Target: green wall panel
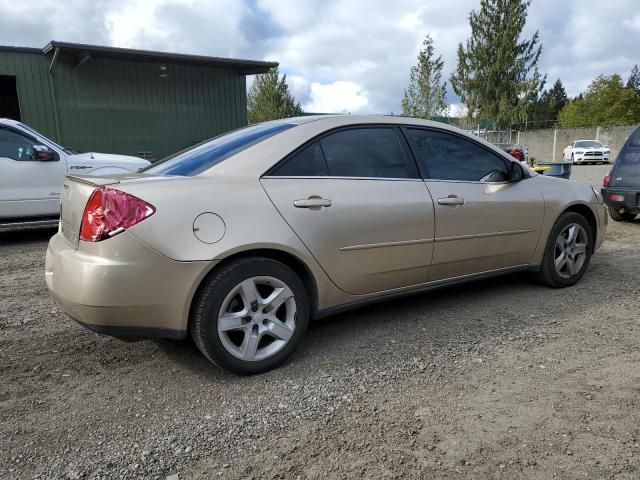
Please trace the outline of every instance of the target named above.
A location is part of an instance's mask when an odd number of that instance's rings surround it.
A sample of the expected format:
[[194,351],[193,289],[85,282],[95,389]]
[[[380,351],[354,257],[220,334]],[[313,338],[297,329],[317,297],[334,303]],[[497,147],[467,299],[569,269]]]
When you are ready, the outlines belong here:
[[[245,77],[233,70],[178,64],[123,60],[96,57],[79,64],[79,58],[61,55],[56,63],[53,74],[48,73],[52,56],[39,53],[4,51],[0,50],[0,74],[16,75],[23,121],[64,144],[79,151],[97,151],[135,155],[143,151],[152,152],[155,158],[160,158],[223,132],[247,125]],[[160,65],[166,65],[166,77],[161,77]]]

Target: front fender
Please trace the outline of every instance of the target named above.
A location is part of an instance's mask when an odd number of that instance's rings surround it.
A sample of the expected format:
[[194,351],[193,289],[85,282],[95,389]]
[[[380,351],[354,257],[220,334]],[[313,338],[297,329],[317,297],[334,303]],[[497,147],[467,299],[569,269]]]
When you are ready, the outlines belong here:
[[587,185],[568,180],[539,175],[533,179],[536,183],[542,194],[544,201],[544,217],[539,240],[531,263],[537,266],[541,263],[548,238],[553,226],[561,214],[572,207],[588,208],[596,220],[597,227],[596,238],[596,249],[603,238],[603,232],[606,228],[606,214],[603,220],[603,209],[592,187]]

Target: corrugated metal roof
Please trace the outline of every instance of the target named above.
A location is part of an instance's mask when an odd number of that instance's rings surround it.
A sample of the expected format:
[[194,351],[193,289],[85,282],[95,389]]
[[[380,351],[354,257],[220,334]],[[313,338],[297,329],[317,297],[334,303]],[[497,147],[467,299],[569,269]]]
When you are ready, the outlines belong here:
[[152,61],[189,64],[193,65],[208,66],[236,70],[240,73],[246,75],[265,73],[270,69],[278,66],[278,62],[271,62],[241,59],[236,59],[183,54],[102,46],[52,41],[41,50],[45,55],[58,48],[61,54],[73,54],[120,59]]

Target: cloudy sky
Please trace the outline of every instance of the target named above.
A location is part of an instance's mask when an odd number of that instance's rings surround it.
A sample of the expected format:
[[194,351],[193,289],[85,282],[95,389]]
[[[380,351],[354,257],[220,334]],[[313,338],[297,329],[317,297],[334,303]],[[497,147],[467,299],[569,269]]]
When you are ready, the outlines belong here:
[[[65,0],[0,0],[0,44],[41,47],[53,40],[197,54],[278,61],[296,96],[308,112],[397,113],[409,71],[426,33],[433,35],[437,52],[444,57],[446,78],[456,66],[456,46],[469,35],[468,13],[479,6],[478,0]],[[570,95],[576,95],[588,85],[595,75],[619,73],[626,79],[633,65],[640,62],[640,0],[532,0],[525,36],[539,30],[543,47],[540,68],[551,84],[560,77]],[[448,101],[454,105],[458,100],[448,87]]]

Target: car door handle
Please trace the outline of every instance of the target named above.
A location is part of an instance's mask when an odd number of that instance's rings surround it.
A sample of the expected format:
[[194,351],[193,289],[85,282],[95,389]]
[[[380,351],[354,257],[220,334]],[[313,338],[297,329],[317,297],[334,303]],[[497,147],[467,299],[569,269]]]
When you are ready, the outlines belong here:
[[438,198],[438,204],[443,205],[455,206],[458,205],[464,205],[465,202],[464,199],[456,196],[448,196],[450,197],[442,198]]
[[294,206],[298,208],[315,208],[328,207],[332,206],[332,200],[313,196],[306,199],[300,199],[294,201]]

